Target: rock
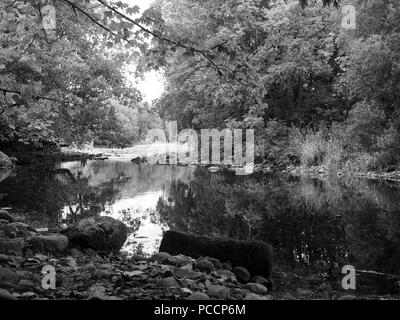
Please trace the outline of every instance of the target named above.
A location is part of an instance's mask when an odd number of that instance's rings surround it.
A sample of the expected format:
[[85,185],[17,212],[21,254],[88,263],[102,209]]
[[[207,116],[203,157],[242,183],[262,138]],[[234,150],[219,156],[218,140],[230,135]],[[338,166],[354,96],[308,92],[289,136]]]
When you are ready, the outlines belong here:
[[232,265],[241,266],[245,267],[253,274],[259,274],[267,278],[270,276],[272,267],[272,255],[273,251],[271,246],[265,242],[257,241],[242,241],[230,239],[209,237],[174,231],[165,231],[160,247],[160,251],[168,252],[173,255],[182,254],[195,258],[206,257],[211,257],[223,262],[230,261]]
[[174,263],[176,260],[173,256],[168,253],[164,252],[158,252],[151,257],[151,261],[156,261],[160,263],[169,264],[174,264]]
[[193,260],[189,258],[184,256],[178,255],[179,256],[174,256],[176,266],[180,267],[187,266],[192,264]]
[[19,239],[0,239],[0,253],[8,255],[9,254],[15,254],[21,256],[22,256],[25,248],[25,243],[24,239],[23,239],[17,238]]
[[309,289],[298,288],[297,291],[298,294],[305,296],[311,296],[313,295],[313,291]]
[[232,271],[232,267],[230,263],[229,263],[226,262],[222,264],[221,268],[225,270]]
[[283,297],[281,297],[285,300],[296,300],[296,299],[293,295],[289,293],[285,293]]
[[356,300],[357,298],[356,296],[350,295],[343,295],[345,296],[341,296],[338,300]]
[[228,298],[229,296],[229,289],[226,287],[218,285],[209,285],[207,288],[207,295],[218,299],[222,299],[224,300]]
[[193,279],[198,279],[202,277],[204,275],[200,272],[192,271],[181,268],[176,268],[173,273],[175,274],[173,275],[179,279],[185,278],[195,280]]
[[273,283],[271,279],[267,279],[262,276],[258,275],[256,275],[249,281],[252,283],[256,283],[260,284],[264,286],[269,290],[272,290],[273,286]]
[[12,260],[12,256],[7,255],[3,254],[0,254],[0,263],[5,263]]
[[202,272],[210,273],[215,270],[214,266],[210,261],[203,259],[202,259],[195,262],[193,267],[198,270]]
[[356,270],[357,288],[357,293],[372,294],[380,295],[395,294],[400,294],[400,280],[399,276],[372,271],[362,270]]
[[142,156],[137,156],[131,159],[131,161],[132,163],[139,164],[146,162],[146,159],[141,157]]
[[223,276],[229,279],[233,279],[237,280],[235,275],[232,271],[226,270],[217,270],[215,274],[219,276]]
[[239,266],[234,268],[233,268],[232,272],[234,273],[237,279],[240,283],[244,283],[244,284],[248,282],[249,281],[251,276],[250,275],[249,271],[244,267]]
[[0,267],[0,282],[4,283],[17,284],[19,281],[19,277],[17,274],[17,273],[10,269],[6,268]]
[[17,300],[16,297],[15,297],[7,291],[8,290],[2,289],[0,287],[0,300],[4,301],[7,300]]
[[260,284],[256,283],[247,283],[245,286],[245,288],[253,292],[254,293],[262,295],[267,295],[268,293],[268,289],[264,286]]
[[68,249],[69,245],[69,241],[67,237],[63,235],[59,234],[51,234],[47,235],[41,235],[32,237],[27,240],[28,245],[32,251],[42,253],[64,253]]
[[261,296],[254,293],[249,293],[245,296],[244,300],[270,300],[273,298],[270,296]]
[[15,222],[15,218],[7,211],[2,209],[0,211],[0,218],[1,220],[5,220],[9,223]]
[[218,270],[222,268],[222,264],[218,259],[207,257],[207,260],[212,263],[215,269]]
[[35,287],[35,285],[33,281],[25,279],[23,279],[19,281],[18,286],[22,288],[27,288],[31,289]]
[[114,251],[119,251],[127,239],[128,230],[124,223],[113,218],[105,216],[97,217],[85,218],[67,228],[63,233],[66,234],[72,245],[84,248],[90,248],[97,251],[103,251],[107,252]]
[[29,225],[19,222],[13,222],[15,223],[10,223],[4,226],[3,230],[6,237],[13,238],[26,238],[35,234],[35,230],[30,227]]
[[200,292],[196,292],[189,296],[190,297],[184,298],[187,300],[210,300],[210,298],[207,294]]
[[178,287],[180,286],[176,279],[173,277],[166,277],[168,278],[164,278],[157,281],[156,284],[157,287],[166,288]]
[[10,158],[7,155],[0,151],[0,168],[4,168],[9,169],[14,168],[14,165]]

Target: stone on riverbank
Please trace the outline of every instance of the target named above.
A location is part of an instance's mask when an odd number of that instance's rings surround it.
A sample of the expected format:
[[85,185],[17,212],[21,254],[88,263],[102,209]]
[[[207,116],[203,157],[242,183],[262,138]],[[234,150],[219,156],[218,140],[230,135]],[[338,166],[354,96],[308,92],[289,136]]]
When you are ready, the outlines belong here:
[[215,238],[204,236],[200,236],[181,232],[171,231],[165,232],[160,248],[160,251],[168,252],[173,255],[182,254],[195,258],[203,257],[207,256],[218,259],[222,262],[230,261],[233,266],[244,266],[253,274],[259,274],[268,278],[270,276],[272,267],[272,247],[267,243],[259,241],[243,241],[221,238]]
[[257,294],[264,295],[268,294],[268,289],[264,286],[260,284],[254,283],[247,283],[245,286],[245,288]]
[[0,283],[6,283],[13,284],[17,284],[19,280],[19,275],[18,277],[17,273],[10,269],[2,267],[0,267]]
[[246,268],[239,266],[234,268],[233,268],[232,272],[234,273],[237,279],[240,283],[247,283],[250,279],[250,274]]
[[5,168],[7,169],[14,168],[14,165],[12,161],[7,155],[0,151],[0,168]]
[[13,222],[15,223],[10,223],[4,226],[3,229],[5,237],[12,238],[26,238],[35,234],[34,229],[32,229],[29,225],[19,222]]
[[97,251],[109,252],[112,251],[119,251],[127,239],[128,230],[124,223],[113,218],[104,216],[99,217],[85,218],[67,228],[67,229],[62,232],[67,236],[70,241],[71,245],[78,246],[84,248],[90,248]]
[[1,209],[0,212],[0,220],[5,220],[9,223],[15,222],[15,219],[8,211],[4,210]]
[[14,239],[0,239],[0,254],[4,254],[8,255],[9,254],[15,254],[19,256],[22,256],[25,248],[25,243],[24,239],[18,238]]
[[64,253],[68,249],[69,245],[69,241],[67,237],[63,235],[57,234],[53,234],[49,235],[41,235],[32,237],[27,240],[30,249],[35,252],[46,253]]

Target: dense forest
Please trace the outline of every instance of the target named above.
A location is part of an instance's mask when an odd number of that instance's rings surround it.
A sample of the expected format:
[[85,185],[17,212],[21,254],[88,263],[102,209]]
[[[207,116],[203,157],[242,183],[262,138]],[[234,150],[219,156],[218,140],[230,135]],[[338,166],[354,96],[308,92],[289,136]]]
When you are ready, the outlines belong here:
[[[93,141],[97,146],[129,146],[144,139],[147,130],[161,125],[163,120],[177,120],[180,128],[254,128],[256,132],[256,158],[258,162],[285,168],[289,165],[322,166],[332,170],[344,169],[355,171],[393,169],[399,162],[400,115],[399,111],[400,57],[400,3],[395,0],[354,1],[202,0],[156,0],[149,9],[140,14],[140,8],[121,1],[89,0],[65,0],[49,1],[5,0],[1,2],[0,37],[0,136],[1,150],[16,144],[38,147]],[[151,104],[144,101],[138,89],[127,80],[128,69],[136,65],[134,75],[139,79],[145,71],[156,70],[164,74],[166,85],[163,95]],[[345,29],[341,23],[344,18],[342,9],[345,4],[354,5],[356,14],[356,29]],[[49,3],[55,8],[55,27],[50,29],[46,27],[44,10]]]

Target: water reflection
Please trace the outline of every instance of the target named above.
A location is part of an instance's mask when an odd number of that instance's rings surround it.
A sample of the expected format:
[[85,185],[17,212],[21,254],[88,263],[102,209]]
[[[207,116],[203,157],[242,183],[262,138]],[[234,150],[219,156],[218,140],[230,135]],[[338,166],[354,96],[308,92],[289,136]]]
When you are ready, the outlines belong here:
[[400,185],[395,183],[352,179],[328,179],[324,180],[295,178],[281,175],[264,175],[238,176],[230,172],[210,173],[206,168],[140,165],[125,161],[89,161],[84,164],[79,162],[63,163],[53,168],[32,169],[21,168],[0,183],[0,207],[12,207],[14,211],[27,215],[38,226],[50,226],[72,221],[82,216],[99,215],[109,215],[122,220],[130,227],[132,233],[125,247],[130,252],[152,253],[157,250],[164,229],[171,229],[215,236],[226,236],[238,239],[257,239],[269,242],[274,246],[278,262],[293,266],[300,265],[308,266],[315,265],[328,269],[335,269],[346,264],[352,264],[357,267],[400,274]]

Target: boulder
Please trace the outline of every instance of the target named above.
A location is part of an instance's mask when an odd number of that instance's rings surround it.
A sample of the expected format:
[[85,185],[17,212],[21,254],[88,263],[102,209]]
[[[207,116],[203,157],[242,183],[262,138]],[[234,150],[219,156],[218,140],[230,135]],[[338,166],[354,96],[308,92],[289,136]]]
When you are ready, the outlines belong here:
[[237,279],[240,283],[244,283],[244,284],[248,282],[249,281],[251,276],[248,270],[244,267],[239,266],[234,268],[233,268],[232,272],[234,273]]
[[264,242],[258,241],[242,241],[230,239],[209,237],[174,231],[166,231],[163,237],[160,247],[160,251],[168,252],[173,255],[182,254],[195,258],[206,257],[206,256],[214,258],[222,262],[230,261],[233,266],[241,266],[245,267],[253,274],[259,274],[267,278],[270,276],[272,267],[272,255],[273,253],[272,246]]
[[127,239],[128,229],[124,223],[113,218],[105,216],[93,217],[83,219],[67,228],[67,229],[62,232],[67,236],[70,241],[71,245],[78,246],[82,248],[90,248],[94,250],[107,252],[114,251],[119,251]]
[[15,222],[15,218],[7,211],[2,209],[0,211],[0,220],[5,220],[9,223]]
[[40,235],[32,237],[27,240],[27,243],[31,250],[35,252],[46,253],[64,253],[68,249],[69,245],[69,241],[67,237],[63,235],[59,234],[50,234],[48,235]]
[[8,255],[9,254],[15,254],[21,256],[23,255],[25,247],[25,243],[24,239],[20,238],[15,238],[17,239],[0,239],[0,253]]

